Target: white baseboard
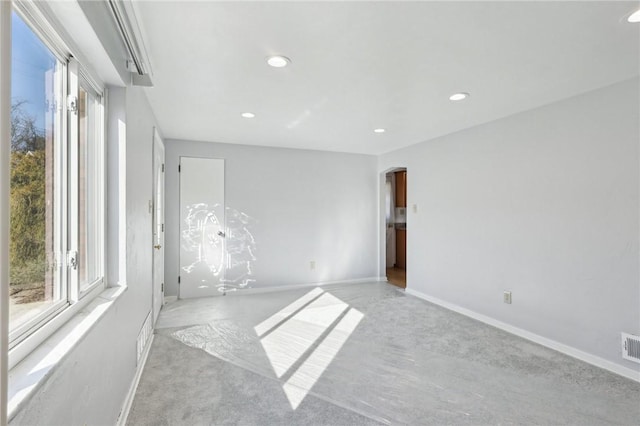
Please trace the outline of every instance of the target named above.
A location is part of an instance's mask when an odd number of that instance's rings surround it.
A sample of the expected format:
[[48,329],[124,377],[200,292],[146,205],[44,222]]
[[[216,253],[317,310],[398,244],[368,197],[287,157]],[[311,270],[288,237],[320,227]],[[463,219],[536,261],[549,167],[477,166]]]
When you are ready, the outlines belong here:
[[368,283],[373,282],[386,281],[386,277],[369,277],[365,278],[345,280],[331,281],[297,284],[279,286],[255,288],[249,288],[230,291],[226,292],[227,296],[232,295],[242,295],[262,293],[274,292],[314,287],[320,287],[332,285],[346,285]]
[[[227,296],[232,295],[244,295],[292,290],[311,287],[335,285],[341,285],[360,284],[369,282],[387,282],[387,276],[378,276],[376,277],[371,277],[356,279],[308,283],[287,285],[268,287],[250,288],[231,290],[226,293]],[[165,304],[174,302],[178,300],[178,296],[165,296],[164,299]]]
[[490,317],[453,304],[415,290],[407,288],[406,293],[448,309],[505,331],[533,342],[557,351],[606,370],[640,383],[640,372],[634,370],[585,352],[575,348],[558,342],[500,321]]
[[[266,287],[234,289],[227,291],[226,296],[238,295],[237,296],[248,294],[269,293],[276,291],[280,291],[293,290],[310,287],[321,287],[330,285],[357,284],[376,282],[386,282],[388,277],[368,277],[366,278],[358,278],[350,280],[329,281],[325,281],[314,283],[294,284],[274,286],[272,287]],[[164,302],[165,304],[174,302],[178,300],[178,296],[164,296]]]
[[137,367],[134,378],[125,400],[121,411],[117,421],[117,426],[125,426],[135,395],[146,362],[154,339],[154,334],[152,334],[141,357],[140,362]]

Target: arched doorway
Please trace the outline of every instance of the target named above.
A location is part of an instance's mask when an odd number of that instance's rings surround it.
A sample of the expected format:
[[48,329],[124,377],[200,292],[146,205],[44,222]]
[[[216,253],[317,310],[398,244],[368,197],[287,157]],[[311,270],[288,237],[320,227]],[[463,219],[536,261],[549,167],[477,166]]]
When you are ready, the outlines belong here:
[[384,245],[385,249],[384,257],[385,261],[385,271],[388,282],[401,288],[406,288],[407,230],[407,168],[394,168],[385,173],[384,205],[385,219],[384,221],[385,225]]

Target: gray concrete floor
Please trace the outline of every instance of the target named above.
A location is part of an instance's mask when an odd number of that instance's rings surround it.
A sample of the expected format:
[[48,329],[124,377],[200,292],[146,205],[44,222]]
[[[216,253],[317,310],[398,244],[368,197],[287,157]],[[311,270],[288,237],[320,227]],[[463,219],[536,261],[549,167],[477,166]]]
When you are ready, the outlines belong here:
[[129,425],[197,425],[204,424],[279,425],[359,425],[363,424],[464,425],[510,424],[637,425],[640,418],[640,384],[582,362],[413,297],[386,283],[363,284],[177,301],[162,308],[155,337],[128,419]]

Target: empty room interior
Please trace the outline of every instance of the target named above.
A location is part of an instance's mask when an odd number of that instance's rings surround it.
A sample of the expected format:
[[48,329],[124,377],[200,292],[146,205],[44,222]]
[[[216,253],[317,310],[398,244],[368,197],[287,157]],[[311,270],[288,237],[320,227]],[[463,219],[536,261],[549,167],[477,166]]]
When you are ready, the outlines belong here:
[[605,425],[640,425],[640,3],[636,1],[341,1],[272,1],[2,0],[0,14],[0,425]]

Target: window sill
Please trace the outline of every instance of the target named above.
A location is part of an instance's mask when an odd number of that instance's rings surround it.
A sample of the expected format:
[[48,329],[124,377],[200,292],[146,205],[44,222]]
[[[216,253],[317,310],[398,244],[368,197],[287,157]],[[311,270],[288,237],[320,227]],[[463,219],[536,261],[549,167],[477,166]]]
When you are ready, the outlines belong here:
[[107,288],[91,301],[83,309],[79,311],[65,324],[9,371],[8,384],[8,420],[12,419],[23,406],[46,381],[69,353],[75,348],[115,302],[127,290],[125,286]]

